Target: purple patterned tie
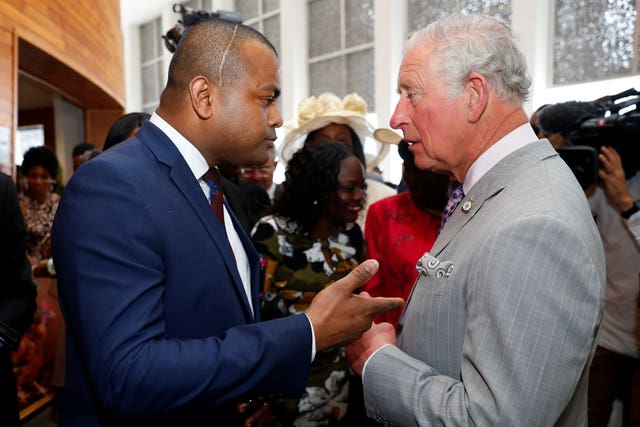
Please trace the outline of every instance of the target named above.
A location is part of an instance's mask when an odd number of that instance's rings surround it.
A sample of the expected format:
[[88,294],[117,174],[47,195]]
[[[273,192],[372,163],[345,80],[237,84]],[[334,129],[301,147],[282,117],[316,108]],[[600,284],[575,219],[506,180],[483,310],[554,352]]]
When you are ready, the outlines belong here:
[[459,203],[463,200],[465,196],[462,184],[459,184],[456,188],[451,195],[449,200],[443,212],[442,219],[440,227],[440,232],[441,232],[450,216],[452,215]]
[[223,195],[220,174],[216,167],[211,167],[202,178],[206,182],[210,189],[210,201],[213,212],[221,223],[224,224],[223,203]]

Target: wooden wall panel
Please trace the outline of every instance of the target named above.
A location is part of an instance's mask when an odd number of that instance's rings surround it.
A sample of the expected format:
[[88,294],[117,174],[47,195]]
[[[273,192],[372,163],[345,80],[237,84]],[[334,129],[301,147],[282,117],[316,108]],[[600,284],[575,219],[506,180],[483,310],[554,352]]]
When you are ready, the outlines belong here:
[[103,110],[87,109],[85,112],[86,134],[86,140],[94,144],[102,149],[104,143],[107,135],[112,125],[123,113],[122,109],[110,110]]
[[48,54],[88,80],[106,94],[111,105],[102,105],[103,108],[122,108],[124,104],[124,89],[122,43],[119,2],[115,0],[1,0],[0,5],[0,27],[12,28],[19,38]]
[[18,115],[18,72],[43,84],[67,100],[92,113],[86,116],[85,128],[88,138],[95,139],[100,146],[112,121],[124,111],[124,77],[119,0],[0,0],[0,170],[11,172],[13,168],[13,155],[15,143],[15,128]]
[[0,171],[9,174],[13,174],[13,137],[15,116],[16,92],[15,38],[11,29],[3,27],[0,21]]

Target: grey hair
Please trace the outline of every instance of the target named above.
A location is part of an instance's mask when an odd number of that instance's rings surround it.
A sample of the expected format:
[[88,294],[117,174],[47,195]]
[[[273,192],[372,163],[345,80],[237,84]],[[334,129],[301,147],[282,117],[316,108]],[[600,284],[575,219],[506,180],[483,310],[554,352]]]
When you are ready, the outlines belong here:
[[528,98],[531,79],[527,71],[526,59],[518,47],[516,39],[507,25],[492,17],[481,15],[464,16],[460,15],[453,15],[432,23],[413,35],[407,43],[407,50],[423,44],[433,48],[433,54],[428,66],[432,76],[437,76],[446,84],[449,97],[454,97],[460,95],[471,73],[476,73],[485,77],[500,99],[520,105]]

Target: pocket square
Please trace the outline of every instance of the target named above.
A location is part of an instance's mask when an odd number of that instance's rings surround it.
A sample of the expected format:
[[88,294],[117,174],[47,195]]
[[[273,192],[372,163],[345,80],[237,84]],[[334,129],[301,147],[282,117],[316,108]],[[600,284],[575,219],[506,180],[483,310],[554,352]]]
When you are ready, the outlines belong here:
[[439,260],[428,252],[426,252],[418,261],[416,265],[417,271],[427,277],[440,278],[448,279],[455,268],[451,261],[441,261]]

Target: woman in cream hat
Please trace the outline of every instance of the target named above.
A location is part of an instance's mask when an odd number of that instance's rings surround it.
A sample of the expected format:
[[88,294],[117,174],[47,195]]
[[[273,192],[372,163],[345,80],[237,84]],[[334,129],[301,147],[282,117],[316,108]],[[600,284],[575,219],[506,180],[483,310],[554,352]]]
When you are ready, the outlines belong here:
[[[301,101],[298,107],[297,127],[291,127],[284,139],[279,158],[286,164],[299,149],[308,144],[316,144],[327,141],[343,141],[352,147],[354,153],[366,167],[367,172],[371,170],[386,156],[389,146],[374,137],[374,127],[366,120],[367,108],[367,102],[356,93],[349,94],[341,99],[333,93],[323,93],[317,97],[312,96]],[[395,190],[388,186],[372,179],[367,179],[367,202],[357,222],[363,230],[368,206],[378,200],[396,194]],[[365,153],[374,152],[370,161],[366,161]]]

